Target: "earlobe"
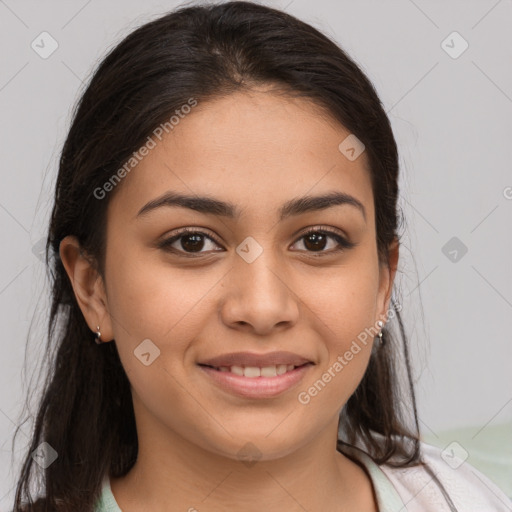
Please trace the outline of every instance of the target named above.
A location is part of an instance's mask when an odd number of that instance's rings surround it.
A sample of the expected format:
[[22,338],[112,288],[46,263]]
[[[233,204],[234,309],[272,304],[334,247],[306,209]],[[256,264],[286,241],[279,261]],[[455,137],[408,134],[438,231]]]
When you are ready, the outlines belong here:
[[102,340],[110,339],[114,336],[110,336],[112,332],[110,318],[107,306],[108,305],[102,278],[94,267],[91,261],[81,247],[76,237],[69,235],[62,240],[59,247],[59,251],[60,257],[73,289],[77,302],[88,325],[92,332],[96,333],[98,324],[101,326],[101,336]]
[[380,311],[380,317],[387,320],[392,291],[399,260],[399,241],[395,238],[388,248],[389,261],[389,265],[387,265],[381,269],[381,280],[379,294],[382,299],[381,305],[379,303]]

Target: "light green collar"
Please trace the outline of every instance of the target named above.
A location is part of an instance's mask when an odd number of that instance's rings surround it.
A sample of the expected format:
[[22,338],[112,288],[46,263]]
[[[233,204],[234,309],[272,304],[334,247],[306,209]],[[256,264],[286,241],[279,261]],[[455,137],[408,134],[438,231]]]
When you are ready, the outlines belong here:
[[342,453],[348,456],[357,458],[365,467],[370,476],[376,495],[378,508],[379,512],[402,512],[407,510],[405,504],[392,483],[386,475],[370,456],[356,447],[351,447],[343,445],[342,449]]

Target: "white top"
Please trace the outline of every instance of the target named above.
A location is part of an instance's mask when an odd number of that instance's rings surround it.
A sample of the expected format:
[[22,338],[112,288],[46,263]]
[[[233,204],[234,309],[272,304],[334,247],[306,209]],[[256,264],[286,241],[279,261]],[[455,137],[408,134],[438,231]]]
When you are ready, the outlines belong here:
[[[395,468],[386,464],[378,465],[364,452],[355,447],[342,446],[342,452],[358,459],[365,467],[371,479],[376,495],[379,512],[512,512],[512,501],[488,478],[469,464],[453,457],[449,465],[441,456],[441,450],[431,445],[421,442],[422,458],[431,468],[435,476],[443,485],[449,497],[447,501],[429,473],[421,467]],[[96,504],[95,512],[122,512],[112,493],[108,476],[104,477],[101,497]]]

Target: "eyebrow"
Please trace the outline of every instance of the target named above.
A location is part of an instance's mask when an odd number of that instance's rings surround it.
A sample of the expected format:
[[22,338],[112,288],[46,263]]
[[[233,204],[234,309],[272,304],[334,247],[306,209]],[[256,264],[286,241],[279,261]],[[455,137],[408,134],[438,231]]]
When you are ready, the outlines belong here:
[[[159,197],[150,201],[141,208],[135,217],[142,216],[161,207],[181,207],[190,209],[201,213],[226,217],[232,219],[239,219],[243,211],[234,204],[210,197],[204,196],[185,195],[171,191],[169,191]],[[318,196],[306,196],[295,198],[284,203],[278,212],[279,220],[281,221],[291,216],[295,216],[309,212],[323,210],[340,205],[349,205],[359,209],[366,223],[366,212],[363,204],[356,198],[346,193],[334,191]]]

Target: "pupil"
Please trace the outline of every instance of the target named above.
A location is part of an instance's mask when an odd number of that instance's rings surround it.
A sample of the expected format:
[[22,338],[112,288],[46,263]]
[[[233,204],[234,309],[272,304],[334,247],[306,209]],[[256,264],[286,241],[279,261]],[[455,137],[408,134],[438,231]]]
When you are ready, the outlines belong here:
[[[327,237],[324,234],[320,233],[313,233],[308,235],[307,235],[305,239],[305,246],[309,249],[321,249],[325,248],[325,242]],[[310,247],[308,244],[312,239],[313,241],[314,246]],[[317,243],[320,242],[320,247],[319,245],[315,245],[315,243]]]
[[[203,248],[204,242],[204,240],[202,240],[202,235],[198,234],[188,234],[183,237],[181,244],[183,248],[183,249],[188,250],[194,251],[195,250],[199,250],[199,251]],[[192,243],[190,244],[187,243],[187,240],[192,240]],[[189,245],[189,247],[186,246]]]

